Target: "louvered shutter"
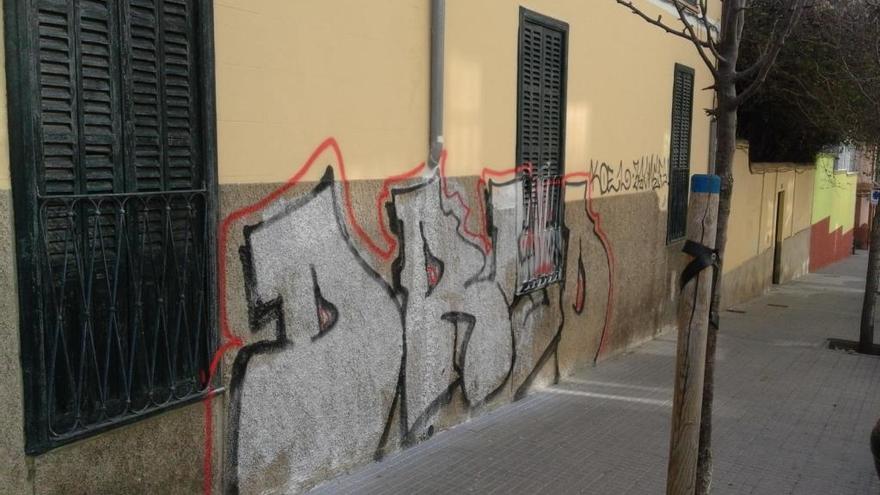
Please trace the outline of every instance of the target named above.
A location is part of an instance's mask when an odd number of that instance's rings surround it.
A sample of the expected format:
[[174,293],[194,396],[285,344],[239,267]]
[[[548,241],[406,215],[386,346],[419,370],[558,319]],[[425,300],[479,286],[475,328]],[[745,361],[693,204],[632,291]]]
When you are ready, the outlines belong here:
[[668,215],[667,241],[670,242],[684,238],[686,234],[686,230],[690,167],[692,113],[694,85],[694,70],[677,64],[674,74],[672,105],[671,137],[670,141]]
[[118,72],[118,62],[115,51],[118,30],[116,25],[115,2],[108,0],[82,0],[76,3],[62,0],[39,0],[37,11],[38,22],[39,80],[41,101],[42,183],[41,191],[47,194],[77,194],[117,192],[123,180]]
[[[40,0],[36,7],[39,61],[38,81],[40,92],[39,154],[41,167],[38,186],[41,193],[47,195],[91,194],[120,192],[124,179],[124,165],[122,158],[118,62],[115,50],[118,34],[114,1],[84,0],[77,3],[59,0]],[[90,230],[92,242],[109,239],[114,235],[112,212],[100,211],[98,226],[93,218],[102,205],[91,205],[89,211],[76,211],[82,232]],[[64,232],[69,221],[65,208],[50,205],[46,210],[49,233],[47,241],[55,257],[63,257]],[[101,228],[100,238],[95,238],[95,228]]]
[[[49,195],[182,190],[196,188],[203,182],[199,166],[199,128],[195,89],[194,8],[191,0],[37,0],[40,92],[41,96],[41,192]],[[124,130],[128,150],[123,151],[123,114],[127,123]],[[123,105],[120,85],[126,96]]]
[[[564,152],[562,148],[564,123],[565,32],[525,19],[521,27],[520,78],[518,141],[519,152],[518,164],[534,166],[534,178],[559,177],[563,169]],[[524,202],[529,205],[533,185],[524,188]]]
[[[520,67],[519,122],[518,142],[519,150],[518,165],[538,167],[542,161],[541,150],[541,127],[543,36],[543,27],[526,21],[522,26],[521,41]],[[534,176],[530,174],[523,174],[523,196],[524,208],[528,209],[531,199],[531,192],[534,187]]]
[[202,180],[198,169],[197,142],[197,122],[194,71],[194,13],[192,0],[127,0],[126,45],[126,81],[130,96],[126,110],[129,116],[131,178],[130,187],[138,191],[182,190],[196,188]]
[[197,8],[194,0],[26,0],[32,44],[28,84],[37,92],[34,183],[27,190],[36,194],[37,214],[33,270],[39,279],[33,293],[39,301],[39,372],[40,422],[35,440],[29,426],[29,450],[63,442],[121,419],[172,404],[200,391],[214,342],[208,329],[210,308],[208,219],[209,197],[204,185],[199,97]]
[[522,231],[520,235],[518,276],[520,293],[541,288],[561,278],[563,187],[560,180],[564,169],[564,133],[567,25],[523,9],[520,27],[519,80],[517,148],[517,164],[529,167],[519,172],[522,185]]

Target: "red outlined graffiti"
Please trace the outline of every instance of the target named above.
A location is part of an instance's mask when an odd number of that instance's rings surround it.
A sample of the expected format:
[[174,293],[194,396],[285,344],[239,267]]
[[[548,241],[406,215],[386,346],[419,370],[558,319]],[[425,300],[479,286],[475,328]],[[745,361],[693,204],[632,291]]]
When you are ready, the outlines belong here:
[[324,153],[331,150],[336,161],[344,191],[344,206],[348,219],[356,234],[368,249],[381,260],[386,261],[392,257],[397,248],[397,241],[387,229],[387,222],[384,221],[382,204],[389,195],[392,185],[420,175],[426,167],[424,161],[407,172],[386,179],[376,201],[378,225],[386,247],[380,247],[365,231],[355,217],[351,198],[350,185],[347,179],[343,155],[335,138],[329,137],[322,142],[289,180],[266,196],[254,203],[236,210],[225,217],[220,224],[218,243],[218,308],[221,333],[221,345],[212,358],[208,378],[208,388],[205,403],[205,431],[204,478],[203,488],[206,495],[212,493],[213,449],[212,384],[221,359],[227,352],[243,347],[243,340],[230,329],[227,307],[227,276],[226,272],[227,252],[230,230],[235,223],[264,209],[298,184]]
[[[238,223],[262,211],[301,182],[310,169],[328,152],[332,154],[342,190],[342,204],[346,221],[362,246],[380,261],[389,262],[398,251],[398,240],[389,229],[389,220],[384,212],[395,185],[423,176],[429,170],[424,162],[402,173],[385,179],[375,201],[375,219],[380,239],[374,239],[363,227],[354,213],[350,183],[347,176],[343,155],[336,140],[330,136],[319,145],[288,181],[258,201],[238,209],[224,217],[220,225],[218,240],[218,288],[220,296],[218,303],[221,345],[212,358],[207,381],[209,385],[205,405],[204,493],[211,494],[213,485],[213,419],[211,386],[222,357],[228,352],[245,346],[240,334],[230,327],[228,311],[227,282],[227,253],[232,228]],[[450,190],[447,180],[446,160],[449,154],[444,149],[439,160],[439,175],[443,197],[458,203],[463,213],[458,227],[461,234],[470,239],[487,255],[494,249],[489,231],[487,209],[482,198],[489,181],[496,178],[516,178],[519,173],[532,171],[532,166],[525,165],[503,170],[483,168],[477,181],[475,195],[479,210],[478,227],[473,230],[472,207],[460,192]],[[601,218],[593,203],[593,175],[588,172],[573,172],[558,179],[560,186],[584,184],[584,206],[586,214],[593,224],[593,232],[599,240],[606,255],[608,264],[608,286],[605,318],[594,362],[602,354],[607,344],[614,303],[615,262],[611,244],[601,225]],[[436,285],[442,276],[443,264],[426,251],[426,268],[431,284]],[[325,319],[329,326],[333,316],[329,310]],[[579,285],[577,289],[581,299],[585,289]]]
[[[608,295],[605,319],[598,349],[594,358],[595,363],[606,348],[614,304],[614,290],[615,260],[611,243],[601,224],[601,216],[595,209],[593,202],[593,185],[595,176],[588,172],[573,172],[565,175],[560,179],[563,185],[581,182],[585,183],[584,202],[585,212],[594,224],[593,231],[601,243],[606,254],[609,269],[608,286]],[[497,178],[511,178],[522,172],[531,172],[532,166],[527,164],[512,168],[499,170],[487,168],[483,169],[477,183],[477,198],[486,186],[490,177]],[[482,201],[478,201],[481,217],[481,225],[485,231],[476,234],[466,229],[463,233],[477,239],[485,248],[487,253],[492,248],[491,241],[485,229],[487,225],[487,217],[485,206]],[[448,155],[444,149],[440,164],[441,178],[447,198],[456,197],[461,203],[466,214],[461,224],[466,225],[470,209],[466,204],[459,193],[449,194],[446,188],[445,161]]]

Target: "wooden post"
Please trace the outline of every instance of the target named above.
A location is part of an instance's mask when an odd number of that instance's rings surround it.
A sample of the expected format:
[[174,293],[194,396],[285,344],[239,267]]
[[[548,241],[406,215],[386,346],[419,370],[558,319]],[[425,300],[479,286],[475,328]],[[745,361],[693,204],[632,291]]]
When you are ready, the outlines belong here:
[[[681,291],[678,315],[678,337],[669,462],[667,478],[667,495],[693,495],[695,490],[707,338],[712,290],[713,270],[710,266],[688,281]],[[720,177],[713,175],[695,175],[692,179],[687,228],[688,240],[714,250],[716,238],[720,185]]]

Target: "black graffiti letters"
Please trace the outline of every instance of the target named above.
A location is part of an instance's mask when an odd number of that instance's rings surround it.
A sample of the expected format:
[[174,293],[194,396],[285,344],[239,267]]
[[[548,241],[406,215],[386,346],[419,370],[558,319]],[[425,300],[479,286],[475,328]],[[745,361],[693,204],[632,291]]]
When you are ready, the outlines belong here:
[[655,155],[633,160],[630,165],[621,160],[616,167],[603,162],[591,160],[589,168],[594,186],[598,186],[598,193],[603,194],[622,192],[637,192],[657,190],[668,184],[668,173],[666,161]]

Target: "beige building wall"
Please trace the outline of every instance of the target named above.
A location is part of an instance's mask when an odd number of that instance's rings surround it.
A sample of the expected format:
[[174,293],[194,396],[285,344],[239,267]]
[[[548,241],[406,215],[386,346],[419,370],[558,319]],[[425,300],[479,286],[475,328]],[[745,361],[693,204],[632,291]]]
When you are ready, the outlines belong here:
[[[215,1],[216,76],[218,111],[219,178],[221,183],[270,183],[286,181],[326,137],[335,137],[343,150],[349,179],[380,179],[414,166],[426,158],[428,142],[429,2],[420,0],[365,1],[361,0],[219,0]],[[302,180],[318,180],[324,167],[315,167]]]
[[731,215],[728,227],[728,235],[729,241],[725,251],[724,270],[726,274],[737,268],[756,256],[761,250],[761,243],[763,227],[762,222],[764,206],[763,195],[765,176],[750,173],[749,166],[748,148],[746,143],[739,143],[735,154],[734,167],[734,187],[731,202]]
[[[427,147],[429,43],[429,2],[416,0],[362,1],[217,0],[215,8],[220,182],[225,183],[268,183],[285,181],[323,139],[332,135],[341,143],[350,179],[380,179],[407,170],[425,159]],[[712,92],[700,90],[710,85],[710,75],[691,44],[650,27],[615,2],[573,2],[562,0],[483,0],[448,0],[446,21],[445,138],[448,151],[448,176],[478,175],[483,168],[510,168],[516,163],[517,39],[520,5],[569,24],[566,172],[587,171],[590,160],[617,163],[653,156],[668,159],[673,66],[677,62],[696,69],[691,171],[698,173],[707,171],[709,121],[702,109],[712,107]],[[660,0],[642,0],[642,5],[651,16],[663,14],[673,23],[674,17]],[[303,178],[315,180],[321,176],[317,168]]]
[[[656,155],[667,160],[669,153],[672,85],[675,62],[696,69],[692,140],[692,173],[706,173],[709,139],[709,120],[703,110],[712,106],[713,93],[699,89],[710,85],[710,74],[690,43],[649,26],[615,2],[551,0],[486,0],[482,1],[450,0],[447,4],[446,67],[446,142],[449,153],[449,173],[455,175],[476,175],[484,167],[505,169],[515,165],[517,118],[517,43],[520,6],[569,24],[566,148],[566,172],[586,172],[591,160],[616,164]],[[660,2],[641,1],[649,15],[675,20],[674,16],[659,7]]]
[[[809,272],[811,215],[815,169],[812,165],[778,163],[770,164],[750,163],[748,143],[739,142],[735,156],[734,169],[734,185],[724,267],[723,292],[726,307],[758,296],[773,282],[775,249],[777,245],[777,236],[781,238],[780,280],[786,281]],[[781,207],[781,231],[777,233],[778,212]]]
[[815,179],[815,170],[812,169],[799,172],[795,176],[795,187],[793,215],[793,233],[798,233],[811,228],[812,207],[813,201],[813,187]]

